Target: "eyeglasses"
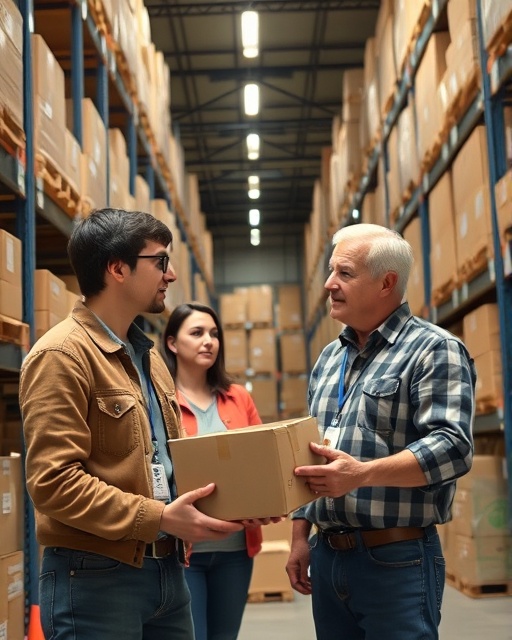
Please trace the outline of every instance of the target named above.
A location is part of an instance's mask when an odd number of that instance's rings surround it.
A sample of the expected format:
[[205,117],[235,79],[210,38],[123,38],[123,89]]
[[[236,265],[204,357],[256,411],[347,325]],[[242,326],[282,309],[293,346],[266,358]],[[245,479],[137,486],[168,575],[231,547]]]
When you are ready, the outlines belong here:
[[168,269],[170,258],[167,254],[159,254],[155,255],[142,255],[132,256],[138,259],[158,259],[159,263],[159,267],[163,273],[166,273]]

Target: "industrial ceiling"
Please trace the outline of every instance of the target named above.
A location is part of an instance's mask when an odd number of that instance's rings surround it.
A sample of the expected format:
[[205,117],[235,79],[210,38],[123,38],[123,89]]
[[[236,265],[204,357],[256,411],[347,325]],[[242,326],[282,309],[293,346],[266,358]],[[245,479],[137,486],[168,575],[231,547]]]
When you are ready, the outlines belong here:
[[[362,67],[366,39],[373,35],[380,1],[376,0],[348,0],[307,2],[260,0],[248,2],[145,0],[151,23],[152,41],[164,54],[171,71],[171,114],[173,131],[180,138],[185,154],[186,170],[198,176],[202,208],[213,236],[248,238],[249,234],[248,210],[255,207],[260,210],[261,240],[286,233],[301,235],[311,212],[314,180],[320,176],[322,148],[331,146],[332,119],[340,112],[342,101],[342,76],[344,69]],[[251,59],[243,57],[241,38],[241,13],[247,10],[257,11],[259,16],[259,56]],[[258,83],[260,90],[260,112],[255,116],[244,115],[243,90],[247,82]],[[247,160],[246,136],[252,132],[258,133],[262,141],[258,160]],[[248,198],[248,178],[252,174],[260,177],[260,196],[258,200]]]

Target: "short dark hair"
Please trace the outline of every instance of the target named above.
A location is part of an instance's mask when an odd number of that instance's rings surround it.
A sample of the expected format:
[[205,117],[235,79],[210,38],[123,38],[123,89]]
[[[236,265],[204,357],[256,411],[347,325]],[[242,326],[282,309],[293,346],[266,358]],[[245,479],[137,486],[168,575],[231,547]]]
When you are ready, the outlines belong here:
[[167,344],[168,337],[176,338],[180,328],[183,323],[195,310],[210,315],[214,321],[218,332],[219,346],[218,355],[214,363],[207,371],[207,381],[209,385],[214,391],[218,391],[222,390],[227,391],[233,382],[232,378],[227,373],[225,367],[224,339],[223,330],[219,319],[215,311],[210,307],[198,302],[190,302],[179,305],[174,309],[169,318],[162,337],[163,343],[163,351],[166,362],[172,376],[175,380],[178,368],[176,354],[170,350]]
[[105,272],[111,261],[122,260],[133,270],[138,262],[136,257],[145,246],[147,241],[157,242],[165,246],[172,244],[172,234],[167,226],[150,214],[140,211],[127,211],[122,209],[105,208],[95,210],[87,217],[78,222],[73,230],[68,243],[68,256],[77,278],[81,293],[86,297],[96,296],[105,288]]

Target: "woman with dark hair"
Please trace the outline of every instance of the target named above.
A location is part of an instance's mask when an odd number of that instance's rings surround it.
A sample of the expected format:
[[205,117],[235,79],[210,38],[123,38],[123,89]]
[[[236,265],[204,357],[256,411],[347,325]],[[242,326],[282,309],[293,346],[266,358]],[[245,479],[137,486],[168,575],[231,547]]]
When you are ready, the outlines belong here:
[[[251,396],[243,386],[233,383],[225,369],[223,332],[219,319],[214,310],[203,304],[194,302],[179,305],[171,314],[164,333],[163,345],[167,363],[175,383],[182,414],[182,426],[189,436],[216,432],[261,424],[261,420]],[[253,567],[253,557],[261,548],[261,527],[257,526],[238,532],[219,542],[194,544],[185,574],[191,594],[196,640],[236,640],[240,628]]]

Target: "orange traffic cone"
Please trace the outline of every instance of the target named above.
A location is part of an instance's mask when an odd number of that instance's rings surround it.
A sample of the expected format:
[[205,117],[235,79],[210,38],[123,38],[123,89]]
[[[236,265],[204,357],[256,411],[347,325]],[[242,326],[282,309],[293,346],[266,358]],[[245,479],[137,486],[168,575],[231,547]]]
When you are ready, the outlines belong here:
[[40,609],[38,605],[31,605],[30,608],[29,622],[28,629],[27,640],[44,640],[44,634],[41,626],[40,617]]

